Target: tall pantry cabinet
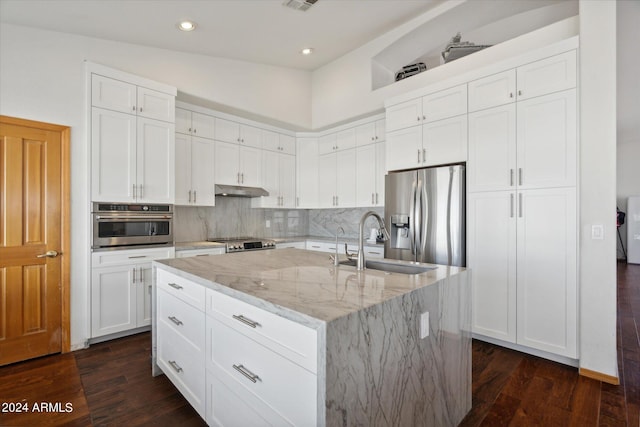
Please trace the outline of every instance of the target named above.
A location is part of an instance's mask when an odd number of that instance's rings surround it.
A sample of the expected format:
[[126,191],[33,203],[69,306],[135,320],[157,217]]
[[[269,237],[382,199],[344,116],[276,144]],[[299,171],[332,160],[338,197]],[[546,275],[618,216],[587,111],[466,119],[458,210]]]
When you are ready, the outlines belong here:
[[577,141],[576,50],[570,51],[470,82],[468,86],[469,100],[469,139],[467,172],[468,198],[467,202],[468,264],[473,273],[473,330],[475,334],[570,358],[577,359]]

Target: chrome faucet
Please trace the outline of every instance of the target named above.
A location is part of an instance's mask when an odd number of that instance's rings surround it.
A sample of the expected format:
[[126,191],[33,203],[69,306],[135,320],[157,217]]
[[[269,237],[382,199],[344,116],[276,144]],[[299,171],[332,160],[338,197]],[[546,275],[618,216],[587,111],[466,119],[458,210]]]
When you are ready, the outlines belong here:
[[339,232],[342,232],[343,236],[345,233],[343,227],[339,226],[336,231],[335,248],[335,255],[332,257],[329,257],[333,259],[334,266],[339,266],[339,257],[338,252],[339,254],[338,247],[338,240]]
[[359,271],[365,269],[364,244],[364,224],[366,220],[369,216],[373,216],[377,219],[384,241],[390,238],[389,234],[385,226],[384,221],[376,212],[372,211],[367,211],[361,218],[359,225],[359,236],[358,247],[357,270]]

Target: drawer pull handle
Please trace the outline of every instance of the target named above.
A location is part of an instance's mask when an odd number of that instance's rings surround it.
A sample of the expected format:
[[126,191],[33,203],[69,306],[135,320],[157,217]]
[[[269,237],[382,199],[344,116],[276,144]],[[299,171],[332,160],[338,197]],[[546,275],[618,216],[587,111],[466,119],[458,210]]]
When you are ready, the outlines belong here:
[[175,361],[168,361],[168,362],[175,371],[179,373],[184,371],[183,370]]
[[128,256],[128,259],[132,259],[145,258],[148,256],[144,255],[139,255],[137,256]]
[[374,251],[373,251],[369,251],[366,253],[371,254],[379,255],[382,253]]
[[244,365],[234,365],[236,364],[232,365],[235,370],[239,372],[248,379],[254,383],[255,383],[259,380],[260,380],[259,376],[254,374],[243,366]]
[[183,322],[178,319],[174,316],[169,316],[168,319],[172,321],[172,322],[178,326],[184,325],[183,324]]
[[253,328],[255,328],[260,325],[259,323],[251,320],[247,318],[242,315],[232,315],[233,318]]
[[174,283],[168,283],[169,286],[173,288],[178,290],[182,290],[183,288],[183,287]]

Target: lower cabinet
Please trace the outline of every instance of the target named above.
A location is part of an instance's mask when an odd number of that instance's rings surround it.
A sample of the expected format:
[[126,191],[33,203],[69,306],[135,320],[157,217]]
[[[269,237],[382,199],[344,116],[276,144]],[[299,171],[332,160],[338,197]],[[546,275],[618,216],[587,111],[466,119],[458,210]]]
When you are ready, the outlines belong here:
[[468,267],[472,270],[473,333],[571,358],[577,358],[577,223],[576,188],[570,187],[529,190],[469,193],[468,198]]
[[318,412],[317,401],[318,386],[317,371],[318,358],[317,335],[315,330],[175,275],[159,268],[156,276],[157,296],[157,317],[156,322],[157,364],[201,416],[212,426],[252,426],[285,425],[308,426],[316,425]]
[[174,248],[160,248],[144,250],[129,250],[98,252],[92,253],[91,308],[91,338],[96,338],[137,328],[151,325],[151,293],[152,287],[151,262],[155,259],[172,258],[174,254]]

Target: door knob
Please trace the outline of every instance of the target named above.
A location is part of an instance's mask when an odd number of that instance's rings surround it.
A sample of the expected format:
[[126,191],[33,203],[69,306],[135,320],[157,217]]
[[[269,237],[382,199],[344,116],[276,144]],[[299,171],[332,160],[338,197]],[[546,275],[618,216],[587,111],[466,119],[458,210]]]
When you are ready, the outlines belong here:
[[54,250],[50,250],[43,254],[38,255],[35,257],[40,258],[46,258],[44,257],[52,258],[56,257],[60,254],[58,252]]

